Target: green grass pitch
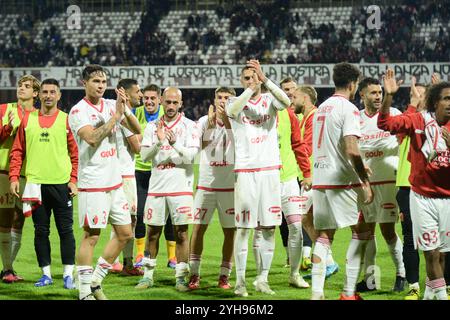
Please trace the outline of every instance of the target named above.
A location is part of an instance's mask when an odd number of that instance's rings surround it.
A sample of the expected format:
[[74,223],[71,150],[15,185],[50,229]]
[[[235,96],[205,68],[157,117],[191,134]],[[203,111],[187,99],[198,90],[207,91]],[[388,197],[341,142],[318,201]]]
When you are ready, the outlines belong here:
[[[108,275],[103,284],[104,291],[109,299],[124,300],[180,300],[191,299],[195,300],[216,299],[236,300],[231,290],[224,291],[216,287],[219,268],[221,261],[221,248],[223,236],[216,214],[205,236],[205,243],[201,269],[201,289],[193,292],[180,293],[175,290],[174,270],[166,268],[167,258],[165,242],[162,236],[155,277],[155,287],[143,291],[133,289],[140,277],[125,277],[113,274]],[[25,224],[21,250],[15,263],[15,268],[18,273],[25,278],[25,282],[12,284],[0,283],[0,300],[16,299],[51,300],[77,299],[77,290],[63,290],[62,275],[62,269],[59,250],[59,238],[52,218],[51,240],[52,246],[52,270],[54,285],[40,288],[35,288],[33,284],[42,275],[38,266],[33,246],[34,230],[31,218],[27,218]],[[288,286],[289,269],[284,267],[286,256],[277,227],[275,254],[269,278],[272,289],[276,292],[276,296],[267,296],[256,292],[251,284],[255,278],[255,268],[250,238],[249,245],[249,254],[247,266],[247,278],[249,295],[248,299],[262,300],[271,299],[291,300],[298,299],[310,299],[311,289],[296,289]],[[381,270],[381,290],[374,293],[362,293],[364,299],[374,299],[391,300],[402,299],[406,292],[395,294],[390,291],[395,279],[395,270],[385,243],[377,227],[378,254],[377,263]],[[351,237],[350,231],[347,229],[338,231],[332,248],[334,257],[340,267],[340,271],[325,282],[325,294],[327,299],[337,299],[343,287],[345,267],[345,255],[348,243]],[[110,235],[110,227],[103,231],[95,252],[95,262],[98,257]],[[74,230],[78,248],[81,230],[78,226],[77,214],[75,212],[74,221]],[[421,283],[423,286],[425,274],[424,262],[421,260]],[[235,275],[234,267],[231,281],[234,285]],[[397,232],[401,234],[400,225]]]

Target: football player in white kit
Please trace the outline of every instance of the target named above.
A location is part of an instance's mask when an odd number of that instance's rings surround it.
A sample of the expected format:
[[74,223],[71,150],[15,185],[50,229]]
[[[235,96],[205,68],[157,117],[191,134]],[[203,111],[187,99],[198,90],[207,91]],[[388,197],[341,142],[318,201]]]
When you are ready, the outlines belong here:
[[[336,88],[335,94],[320,105],[314,116],[313,123],[313,153],[314,159],[313,190],[314,224],[315,228],[319,233],[313,252],[312,283],[312,300],[324,299],[324,284],[326,269],[326,259],[333,240],[336,229],[352,226],[353,236],[360,239],[364,236],[355,232],[354,227],[357,223],[359,209],[363,202],[368,204],[374,200],[368,177],[358,146],[358,139],[361,135],[359,120],[359,112],[356,106],[350,102],[354,97],[357,90],[360,73],[358,68],[348,63],[339,63],[333,67],[333,80]],[[359,274],[362,255],[366,243],[362,241],[355,246],[351,242],[347,252],[346,276],[345,287],[340,299],[345,300],[357,300],[361,299],[355,291],[356,282]]]
[[[113,265],[112,273],[115,270],[125,276],[138,276],[143,275],[143,271],[139,268],[133,266],[134,233],[136,225],[137,205],[137,188],[135,174],[135,159],[134,155],[140,153],[140,142],[138,136],[122,126],[117,132],[118,156],[120,161],[124,192],[128,203],[128,209],[130,213],[132,222],[133,238],[127,244],[123,250],[123,265],[120,263],[118,257]],[[119,81],[116,89],[123,88],[127,97],[128,106],[131,110],[141,105],[141,100],[143,95],[138,84],[137,80],[125,78]],[[111,237],[114,236],[114,230],[111,230]]]
[[189,288],[192,290],[200,288],[200,272],[201,256],[203,249],[203,239],[214,212],[217,209],[224,236],[222,251],[222,260],[219,277],[218,286],[223,289],[230,289],[229,277],[231,273],[234,241],[234,237],[236,229],[234,219],[234,146],[230,123],[225,111],[225,104],[228,98],[236,96],[235,89],[226,87],[220,87],[215,90],[214,104],[209,107],[208,115],[203,116],[198,120],[198,124],[202,139],[202,149],[200,157],[199,179],[194,201],[194,213],[193,220],[194,226],[190,243],[190,275]]
[[[364,260],[364,269],[365,275],[363,280],[357,284],[356,291],[361,292],[376,290],[377,273],[375,261],[376,253],[375,227],[378,223],[396,268],[397,275],[393,290],[398,292],[403,291],[406,283],[402,252],[403,248],[402,243],[395,231],[395,224],[398,220],[399,213],[396,198],[397,188],[395,184],[398,161],[398,154],[399,144],[396,136],[391,134],[387,131],[380,130],[377,125],[377,121],[382,102],[382,88],[379,80],[372,78],[364,78],[359,85],[359,91],[364,107],[360,112],[361,136],[359,143],[360,148],[365,164],[371,169],[371,185],[374,192],[374,202],[362,208],[362,215],[357,227],[360,232],[370,232],[370,238],[367,244]],[[390,108],[390,116],[402,114],[398,109]],[[350,241],[362,241],[357,238]]]
[[137,285],[138,290],[153,287],[153,277],[161,232],[170,213],[175,230],[177,263],[175,268],[176,286],[177,291],[185,292],[189,290],[185,277],[188,275],[189,242],[188,233],[188,225],[192,223],[193,195],[193,166],[194,158],[200,149],[200,142],[198,130],[195,122],[183,116],[179,111],[182,105],[182,93],[178,88],[168,87],[163,91],[162,103],[164,110],[164,116],[156,122],[150,122],[145,129],[141,149],[141,156],[143,161],[152,161],[153,165],[152,174],[150,179],[148,195],[144,210],[144,223],[148,225],[148,230],[143,261],[144,275]]
[[[241,73],[241,82],[245,89],[239,97],[229,99],[225,110],[231,119],[231,123],[235,145],[235,215],[237,231],[234,248],[237,279],[234,293],[238,296],[248,296],[245,280],[245,275],[248,252],[248,240],[250,233],[250,229],[262,228],[262,237],[260,241],[261,265],[261,272],[255,283],[256,291],[274,295],[268,284],[268,275],[273,257],[275,245],[274,231],[276,226],[281,224],[281,213],[280,177],[279,170],[281,165],[278,144],[276,125],[277,117],[277,111],[287,108],[290,104],[289,97],[275,84],[265,76],[258,60],[249,60]],[[261,86],[263,82],[270,93],[261,93]]]
[[[84,300],[102,300],[106,298],[102,291],[101,284],[115,260],[132,236],[131,221],[128,206],[122,186],[122,178],[119,161],[117,154],[117,131],[122,124],[135,134],[140,134],[140,124],[126,105],[127,98],[123,89],[117,90],[117,101],[102,98],[106,88],[106,73],[100,65],[89,65],[84,68],[82,73],[86,96],[71,109],[69,116],[69,124],[77,143],[79,152],[78,186],[79,190],[78,201],[78,210],[80,226],[84,228],[84,232],[77,258],[77,267],[79,286],[79,299]],[[116,236],[108,242],[93,272],[92,263],[94,249],[99,237],[101,229],[106,228],[108,221],[113,226]]]

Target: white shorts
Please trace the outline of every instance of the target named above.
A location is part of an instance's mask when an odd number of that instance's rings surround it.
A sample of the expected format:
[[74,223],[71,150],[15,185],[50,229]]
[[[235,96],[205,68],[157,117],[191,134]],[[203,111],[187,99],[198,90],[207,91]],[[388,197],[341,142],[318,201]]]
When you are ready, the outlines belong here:
[[221,225],[224,228],[235,228],[234,192],[226,191],[225,192],[219,191],[209,191],[198,189],[194,199],[194,207],[193,224],[209,225],[216,207],[217,208]]
[[133,176],[133,178],[124,177],[123,180],[123,188],[125,195],[126,198],[128,202],[130,214],[132,215],[136,215],[137,213],[137,187],[136,180]]
[[[17,208],[22,210],[22,203],[20,199],[13,195],[10,191],[10,185],[9,178],[8,174],[0,173],[0,209],[5,208]],[[25,187],[26,182],[25,178],[21,177],[19,179],[19,194],[22,195]]]
[[148,225],[157,226],[164,226],[170,213],[172,225],[183,225],[192,224],[192,217],[193,199],[192,195],[183,195],[181,196],[147,196],[144,211],[144,223]]
[[397,202],[396,200],[397,188],[393,182],[389,184],[375,185],[371,186],[374,193],[374,201],[368,205],[364,205],[361,209],[362,213],[364,217],[364,222],[369,223],[395,223],[398,221],[399,213]]
[[428,251],[437,249],[441,252],[450,252],[450,198],[429,198],[416,193],[411,190],[410,195],[410,209],[413,228],[414,243],[415,247],[423,251]]
[[263,226],[274,226],[281,225],[282,218],[281,201],[281,187],[279,172],[278,170],[269,170],[271,171],[247,172],[240,172],[236,174],[235,193],[235,225],[239,228],[256,228],[258,225]]
[[131,219],[128,204],[122,187],[111,191],[91,192],[78,192],[78,210],[80,227],[87,226],[93,229],[102,228],[106,228],[107,224],[116,225],[124,225],[131,224]]
[[300,189],[296,178],[286,182],[281,182],[281,203],[282,211],[285,217],[292,215],[301,215],[302,213],[300,207],[301,203],[300,194]]
[[307,214],[309,212],[313,205],[313,191],[312,187],[311,189],[307,191],[302,187],[301,189],[300,198],[300,210],[302,215],[305,214]]
[[313,189],[314,225],[316,230],[338,229],[358,224],[359,210],[363,201],[363,193],[362,188],[349,189]]

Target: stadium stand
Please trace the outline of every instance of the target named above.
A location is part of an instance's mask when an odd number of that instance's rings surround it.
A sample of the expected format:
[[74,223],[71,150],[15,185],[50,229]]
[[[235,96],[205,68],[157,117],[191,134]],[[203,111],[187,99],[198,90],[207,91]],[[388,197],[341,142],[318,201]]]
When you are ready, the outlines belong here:
[[166,4],[155,2],[147,12],[83,12],[82,29],[67,30],[65,13],[57,14],[44,20],[13,14],[0,15],[0,66],[6,67],[29,66],[54,66],[83,65],[88,62],[112,65],[226,64],[242,63],[249,57],[256,57],[264,63],[331,63],[337,61],[362,62],[395,62],[446,61],[450,55],[450,48],[444,44],[449,35],[450,23],[449,11],[444,9],[447,1],[431,2],[424,6],[419,6],[411,1],[405,1],[403,5],[383,7],[382,27],[379,31],[366,29],[366,12],[363,7],[337,6],[320,8],[289,8],[286,1],[265,3],[253,9],[244,9],[241,4],[223,7],[219,6],[214,10],[169,10]]

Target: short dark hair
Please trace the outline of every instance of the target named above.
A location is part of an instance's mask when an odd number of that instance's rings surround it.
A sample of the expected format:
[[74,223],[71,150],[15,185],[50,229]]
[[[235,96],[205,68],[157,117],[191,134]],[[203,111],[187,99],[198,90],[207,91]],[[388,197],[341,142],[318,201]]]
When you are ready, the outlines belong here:
[[52,85],[54,85],[58,87],[59,89],[60,87],[59,83],[56,79],[52,78],[50,78],[43,80],[41,83],[41,90],[43,86],[43,85],[47,84]]
[[346,62],[336,64],[333,68],[333,81],[336,88],[344,88],[348,86],[352,82],[357,82],[361,74],[359,68],[351,64]]
[[102,66],[95,64],[90,64],[92,65],[88,65],[83,69],[82,74],[82,76],[83,80],[88,81],[93,73],[105,73],[105,72]]
[[436,106],[436,105],[441,98],[441,94],[444,89],[450,88],[450,82],[441,82],[436,84],[432,85],[427,89],[426,94],[425,103],[428,111],[431,112],[435,112]]
[[295,84],[295,80],[291,77],[287,77],[283,79],[282,79],[280,83],[280,86],[283,86],[281,85],[287,83],[291,82],[294,82]]
[[134,85],[138,85],[138,84],[137,80],[129,78],[125,78],[120,80],[119,81],[117,85],[117,89],[122,88],[126,89],[124,90],[129,90]]
[[154,84],[150,84],[150,85],[145,86],[142,91],[144,92],[149,91],[157,92],[160,97],[161,95],[161,89],[158,85]]
[[236,92],[235,92],[234,88],[228,87],[218,87],[215,91],[215,95],[219,93],[228,93],[233,96],[236,96]]
[[359,88],[358,88],[360,92],[364,89],[368,87],[370,85],[381,85],[380,81],[378,79],[369,77],[365,77],[359,84]]

